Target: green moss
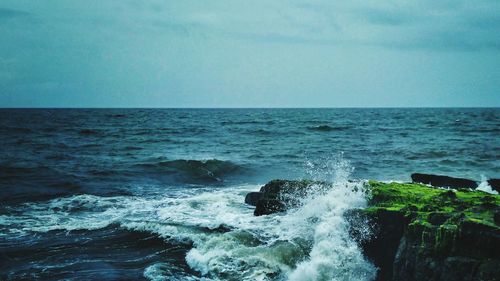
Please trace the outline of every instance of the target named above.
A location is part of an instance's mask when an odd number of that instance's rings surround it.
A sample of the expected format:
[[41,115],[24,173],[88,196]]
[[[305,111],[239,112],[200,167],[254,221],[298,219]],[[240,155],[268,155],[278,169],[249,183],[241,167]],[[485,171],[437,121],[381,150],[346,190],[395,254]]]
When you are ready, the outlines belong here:
[[[373,212],[380,209],[384,209],[392,211],[401,211],[407,216],[411,216],[412,221],[409,225],[418,226],[438,226],[443,230],[438,231],[436,244],[440,247],[446,247],[448,241],[453,236],[450,231],[455,228],[458,223],[465,220],[469,220],[478,223],[500,228],[494,221],[494,214],[500,210],[500,195],[493,195],[479,191],[456,191],[444,189],[440,189],[420,184],[406,183],[385,183],[374,181],[369,181],[368,186],[371,195],[366,212]],[[447,227],[439,226],[443,224]]]
[[434,249],[436,253],[445,253],[451,250],[451,247],[453,247],[456,238],[458,234],[458,229],[459,229],[457,225],[442,225],[437,229],[435,239],[435,249]]

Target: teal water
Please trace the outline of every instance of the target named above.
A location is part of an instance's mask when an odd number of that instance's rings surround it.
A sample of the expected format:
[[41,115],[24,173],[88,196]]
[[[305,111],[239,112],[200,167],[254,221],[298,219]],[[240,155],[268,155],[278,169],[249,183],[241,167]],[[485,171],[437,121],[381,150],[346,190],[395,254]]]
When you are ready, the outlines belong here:
[[[347,192],[340,187],[349,179],[371,179],[409,181],[412,172],[435,173],[481,180],[500,177],[500,109],[428,109],[77,109],[0,109],[0,256],[0,278],[7,279],[135,280],[140,279],[163,280],[305,280],[371,280],[376,269],[361,256],[353,241],[346,236],[342,213],[349,208],[362,207],[365,201],[362,195]],[[329,180],[339,183],[338,187],[304,199],[303,206],[286,214],[257,218],[252,216],[252,209],[243,203],[244,195],[273,178],[309,178]],[[332,263],[321,264],[322,259]],[[333,235],[339,239],[327,239]]]

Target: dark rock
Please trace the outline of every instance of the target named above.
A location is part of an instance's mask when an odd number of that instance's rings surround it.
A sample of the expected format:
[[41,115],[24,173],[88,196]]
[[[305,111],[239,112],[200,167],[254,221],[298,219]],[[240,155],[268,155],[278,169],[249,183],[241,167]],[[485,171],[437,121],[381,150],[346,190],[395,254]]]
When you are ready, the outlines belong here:
[[[361,239],[360,244],[366,257],[371,261],[379,268],[376,281],[385,280],[392,280],[393,270],[393,265],[397,250],[404,233],[405,228],[409,221],[410,220],[398,211],[391,211],[380,209],[373,213],[365,214],[366,218],[362,218],[362,220],[368,219],[373,227],[373,239],[365,240]],[[354,235],[356,240],[359,240],[356,233],[352,228],[350,231],[351,235]],[[347,216],[352,216],[352,213],[348,213]]]
[[452,254],[456,255],[472,257],[484,259],[489,258],[500,260],[500,237],[500,232],[498,228],[491,226],[470,221],[463,221],[460,226],[460,231],[453,242],[456,246],[453,250]]
[[447,176],[427,174],[415,173],[411,175],[411,177],[413,182],[416,183],[430,184],[430,185],[438,187],[453,188],[469,188],[474,189],[478,187],[478,183],[472,180],[461,178],[456,178]]
[[451,190],[447,190],[447,191],[440,194],[439,197],[443,198],[441,199],[450,200],[455,200],[457,197],[455,193]]
[[289,194],[296,193],[302,191],[307,187],[315,183],[319,183],[320,182],[315,182],[308,180],[283,180],[277,179],[269,182],[260,189],[260,192],[267,194]]
[[256,206],[258,201],[262,198],[264,193],[262,192],[249,192],[245,197],[245,203],[254,206]]
[[441,273],[441,280],[473,280],[476,269],[480,265],[478,260],[466,257],[447,257],[443,262],[443,269]]
[[208,232],[223,233],[224,233],[228,232],[232,230],[229,226],[222,224],[215,228],[204,227],[203,229]]
[[433,212],[428,215],[428,219],[427,220],[433,225],[442,225],[452,216],[448,213]]
[[486,195],[479,200],[480,204],[475,207],[475,211],[476,209],[479,213],[480,212],[490,211],[494,213],[500,211],[500,207],[497,202],[495,198],[493,196],[495,195]]
[[474,191],[457,191],[436,189],[414,184],[370,182],[372,198],[367,209],[357,211],[364,215],[375,225],[373,229],[374,235],[371,239],[361,241],[356,237],[361,231],[350,231],[367,258],[380,268],[376,280],[399,281],[428,281],[449,280],[453,281],[500,280],[500,227],[500,196]]
[[421,224],[410,224],[401,241],[394,262],[392,279],[379,279],[383,280],[398,280],[417,281],[421,280],[432,281],[446,280],[457,281],[496,280],[500,278],[499,270],[500,261],[498,252],[500,239],[497,229],[471,222],[463,222],[459,227],[460,231],[456,228],[446,228]]
[[500,225],[500,211],[496,211],[494,214],[494,221],[496,225]]
[[500,193],[500,179],[490,179],[487,181],[489,185],[490,185],[492,189]]
[[253,214],[257,216],[270,214],[285,211],[290,208],[300,205],[300,199],[307,195],[308,187],[314,184],[324,184],[324,183],[305,180],[272,180],[262,187],[261,187],[260,192],[254,192],[247,194],[244,201],[248,204],[257,206]]
[[257,203],[256,207],[254,211],[254,215],[257,216],[266,215],[278,212],[284,211],[286,210],[286,206],[282,201],[275,199],[262,199],[257,202]]
[[489,259],[482,262],[478,269],[478,273],[475,280],[486,281],[496,281],[500,280],[500,260],[497,260]]

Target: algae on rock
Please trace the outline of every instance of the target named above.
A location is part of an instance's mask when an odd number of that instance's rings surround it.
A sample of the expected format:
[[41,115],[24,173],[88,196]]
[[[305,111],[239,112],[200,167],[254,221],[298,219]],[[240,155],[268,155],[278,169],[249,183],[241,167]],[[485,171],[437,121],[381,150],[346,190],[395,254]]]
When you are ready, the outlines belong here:
[[[368,258],[380,268],[377,280],[406,280],[411,281],[424,280],[428,281],[439,280],[500,280],[500,226],[497,218],[500,211],[500,196],[478,191],[439,189],[420,184],[396,183],[386,183],[371,181],[366,186],[371,192],[368,208],[351,212],[372,222],[375,238],[368,240],[362,240],[360,244]],[[355,229],[351,232],[356,235]]]
[[[365,256],[379,268],[376,280],[436,281],[440,280],[457,281],[500,281],[500,196],[467,189],[456,190],[436,188],[421,184],[407,183],[388,183],[369,181],[363,187],[368,197],[368,207],[364,209],[354,209],[343,214],[350,223],[351,236],[358,242]],[[300,181],[280,180],[272,180],[258,191],[248,195],[245,201],[256,206],[254,214],[258,216],[284,211],[301,205],[299,200],[309,194],[330,188],[329,183],[304,180]],[[372,235],[367,235],[362,231],[367,222],[372,227]]]

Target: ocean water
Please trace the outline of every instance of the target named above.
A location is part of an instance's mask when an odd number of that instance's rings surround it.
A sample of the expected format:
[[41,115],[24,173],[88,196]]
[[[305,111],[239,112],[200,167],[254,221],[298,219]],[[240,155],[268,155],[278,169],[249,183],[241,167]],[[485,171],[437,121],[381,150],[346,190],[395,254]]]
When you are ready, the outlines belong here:
[[[348,235],[344,211],[365,206],[367,196],[353,179],[368,179],[408,181],[412,172],[435,173],[481,180],[500,177],[500,109],[428,109],[77,109],[0,109],[0,280],[7,280],[365,280],[373,280],[377,269],[365,259],[354,241]],[[307,178],[334,182],[329,188],[313,188],[298,207],[285,213],[258,217],[253,216],[253,207],[244,204],[244,196],[274,178],[296,179]]]

